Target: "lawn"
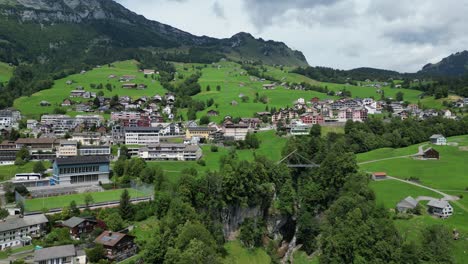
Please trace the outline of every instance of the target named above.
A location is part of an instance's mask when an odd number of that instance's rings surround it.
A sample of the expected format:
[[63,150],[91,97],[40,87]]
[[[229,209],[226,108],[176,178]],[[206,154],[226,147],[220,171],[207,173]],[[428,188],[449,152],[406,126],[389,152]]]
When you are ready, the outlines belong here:
[[[457,146],[435,146],[433,147],[441,153],[441,160],[427,161],[415,160],[408,158],[393,159],[366,164],[360,166],[363,170],[370,171],[386,171],[389,175],[401,178],[418,177],[422,184],[438,189],[453,195],[467,195],[464,188],[468,186],[468,165],[466,161],[468,160],[468,151],[460,151]],[[442,224],[448,227],[449,230],[456,229],[460,231],[461,239],[454,242],[454,248],[453,255],[456,259],[456,263],[464,263],[467,257],[468,241],[468,213],[458,206],[460,204],[466,207],[468,206],[468,201],[466,197],[456,202],[450,202],[454,208],[454,215],[444,220],[432,217],[426,214],[420,216],[416,216],[408,220],[395,220],[396,227],[406,240],[419,242],[421,239],[421,231],[428,226],[436,224]],[[440,198],[440,195],[425,189],[392,180],[371,182],[370,186],[376,194],[377,204],[381,204],[390,209],[395,208],[396,203],[407,196],[428,196]],[[405,155],[417,152],[417,145],[406,148],[398,149],[382,149],[358,155],[358,161],[363,161]],[[466,146],[468,143],[468,135],[449,138],[449,142],[457,142],[461,146]],[[427,201],[421,204],[426,205]]]
[[[111,97],[116,94],[120,96],[129,96],[135,99],[142,96],[153,96],[157,94],[164,95],[165,91],[159,82],[153,80],[149,77],[145,78],[143,73],[138,71],[138,63],[135,61],[125,61],[113,63],[113,67],[103,66],[100,68],[96,68],[83,74],[75,74],[62,79],[56,80],[52,88],[38,92],[30,96],[26,96],[16,99],[14,103],[14,107],[21,111],[27,118],[39,118],[40,115],[46,113],[52,113],[55,108],[60,106],[63,100],[69,98],[70,90],[75,90],[77,86],[83,86],[86,91],[97,92],[102,91],[106,97]],[[118,77],[123,75],[133,75],[137,76],[133,83],[144,84],[148,85],[148,88],[143,90],[129,89],[123,89]],[[95,89],[89,88],[91,84],[100,84],[103,83],[104,89]],[[51,103],[51,106],[45,107],[38,106],[42,100],[46,100]],[[70,98],[75,101],[87,102],[89,99],[75,98]],[[82,114],[73,111],[72,107],[68,107],[67,110],[70,111],[70,115]],[[113,86],[112,91],[107,90],[104,86],[108,83]],[[108,76],[112,74],[117,75],[117,78],[109,79]],[[72,85],[65,84],[69,80],[73,81]]]
[[420,182],[424,185],[438,189],[445,190],[464,190],[468,185],[468,163],[466,162],[468,159],[468,151],[460,151],[458,147],[446,146],[436,146],[433,148],[440,152],[440,160],[417,160],[410,158],[405,158],[386,160],[373,163],[364,164],[360,165],[361,169],[372,172],[381,171],[387,172],[387,174],[398,178],[405,179],[412,177],[419,178]]
[[[10,180],[12,178],[18,173],[32,173],[35,162],[29,162],[22,166],[10,165],[0,166],[0,181]],[[47,168],[51,166],[50,162],[43,162],[44,166]]]
[[416,145],[415,145],[403,148],[393,149],[395,148],[383,148],[364,153],[356,154],[358,163],[363,162],[376,160],[388,158],[404,156],[411,155],[418,153],[418,146],[423,145],[428,145],[428,143],[424,143]]
[[385,180],[383,181],[374,181],[370,182],[370,186],[373,191],[377,194],[376,199],[376,203],[379,205],[383,205],[387,208],[396,208],[397,203],[408,196],[413,196],[411,197],[416,198],[419,196],[428,196],[436,198],[443,198],[438,194],[429,190],[412,185],[402,182],[394,180]]
[[[48,209],[62,208],[69,205],[72,201],[76,202],[78,206],[85,204],[84,197],[88,194],[77,194],[61,196],[31,199],[26,200],[25,207],[26,211],[30,212],[33,211],[40,211],[45,208]],[[114,201],[118,201],[122,193],[122,190],[112,190],[110,191],[98,192],[90,193],[94,199],[95,204],[96,203]],[[133,189],[128,189],[131,197],[142,197],[146,196],[146,194],[137,190]]]
[[0,83],[3,83],[8,81],[11,77],[13,73],[13,70],[14,68],[5,63],[1,62],[0,63]]
[[225,264],[242,264],[246,263],[253,264],[267,264],[271,263],[271,259],[266,252],[262,249],[258,248],[251,250],[244,248],[239,241],[233,241],[225,244],[225,248],[227,252],[227,255],[224,261]]

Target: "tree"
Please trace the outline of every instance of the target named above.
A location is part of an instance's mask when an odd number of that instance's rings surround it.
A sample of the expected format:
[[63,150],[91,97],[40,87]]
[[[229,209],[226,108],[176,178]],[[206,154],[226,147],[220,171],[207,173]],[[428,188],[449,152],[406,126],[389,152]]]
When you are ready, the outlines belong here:
[[133,214],[133,210],[132,205],[130,201],[131,198],[127,189],[124,189],[124,190],[121,195],[120,201],[119,212],[122,219],[127,220],[132,218]]
[[210,123],[210,119],[209,117],[205,115],[206,116],[202,116],[200,119],[200,125],[206,125]]
[[422,260],[433,263],[455,263],[452,255],[453,241],[450,231],[446,226],[440,224],[438,225],[433,225],[423,230],[422,249]]
[[6,219],[9,215],[9,213],[7,209],[3,208],[1,208],[0,211],[0,220],[2,220]]
[[124,225],[124,221],[119,213],[115,212],[113,212],[104,217],[103,220],[109,229],[113,231],[119,231],[123,229]]
[[396,94],[396,101],[401,101],[399,102],[404,101],[404,93],[400,91]]
[[259,225],[258,220],[250,218],[246,218],[242,224],[241,224],[239,240],[243,243],[243,245],[251,249],[253,248],[261,245],[263,232],[262,233],[261,225]]
[[310,131],[309,135],[312,137],[320,137],[321,135],[321,126],[318,124],[314,124],[316,125],[313,125]]
[[35,163],[33,168],[33,172],[36,173],[45,174],[43,173],[47,170],[46,169],[43,163],[41,162],[43,161],[39,161]]
[[216,89],[217,91],[221,91],[221,86],[219,85],[217,85]]
[[126,168],[126,163],[125,156],[120,156],[123,158],[119,158],[115,163],[113,168],[113,172],[114,172],[116,176],[123,176],[125,172]]
[[23,215],[24,215],[25,210],[25,206],[23,201],[19,200],[21,201],[18,201],[16,205],[20,210],[20,214]]
[[30,154],[28,149],[24,146],[17,152],[16,157],[16,159],[19,160],[26,162],[28,162],[30,159]]
[[248,148],[253,149],[258,149],[260,145],[260,142],[255,134],[251,133],[247,133],[245,140],[245,143]]
[[71,216],[79,216],[81,212],[80,211],[78,207],[77,206],[76,202],[74,201],[75,200],[71,201],[69,206],[70,210],[70,212]]
[[96,244],[93,248],[87,249],[86,250],[86,256],[90,263],[98,263],[99,261],[100,260],[105,258],[105,250],[102,244]]
[[84,199],[86,210],[89,210],[90,208],[90,206],[93,202],[94,204],[94,199],[92,195],[90,194],[86,194],[84,198]]
[[206,91],[210,92],[208,91],[211,91],[211,89],[210,85],[207,85],[206,90]]

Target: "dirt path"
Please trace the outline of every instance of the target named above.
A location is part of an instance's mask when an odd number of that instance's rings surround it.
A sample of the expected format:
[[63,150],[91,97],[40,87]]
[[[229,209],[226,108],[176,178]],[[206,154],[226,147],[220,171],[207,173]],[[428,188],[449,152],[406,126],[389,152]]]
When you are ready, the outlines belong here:
[[360,163],[357,164],[359,165],[363,165],[365,164],[378,162],[382,161],[395,159],[406,158],[414,156],[415,155],[404,155],[406,156],[401,156],[386,158],[374,160],[362,162]]

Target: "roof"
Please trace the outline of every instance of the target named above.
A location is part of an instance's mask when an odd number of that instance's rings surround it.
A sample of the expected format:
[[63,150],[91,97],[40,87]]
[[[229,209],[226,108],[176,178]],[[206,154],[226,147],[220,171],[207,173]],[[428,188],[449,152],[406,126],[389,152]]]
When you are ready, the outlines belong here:
[[157,127],[126,127],[124,128],[125,132],[159,132],[161,129]]
[[386,176],[388,175],[384,172],[376,172],[372,174],[375,176]]
[[17,215],[13,216],[9,216],[5,221],[0,223],[0,232],[8,231],[26,227],[39,224],[44,224],[48,222],[48,220],[44,214],[40,214],[36,215],[32,215],[21,217]]
[[77,157],[58,158],[54,161],[59,165],[67,165],[84,164],[88,164],[109,163],[109,159],[107,157],[103,156],[75,156]]
[[440,200],[431,200],[427,205],[427,206],[436,208],[440,208],[442,209],[448,206],[450,204],[446,201]]
[[78,217],[73,217],[63,222],[62,225],[68,227],[72,228],[77,226],[86,220],[86,219]]
[[107,231],[105,231],[95,239],[95,243],[98,243],[103,245],[106,246],[114,247],[117,244],[126,236],[129,236],[127,235],[122,233]]
[[444,138],[444,136],[440,134],[435,134],[431,136],[430,139],[433,139]]
[[427,149],[422,152],[426,153],[430,151],[433,151],[438,153],[439,152],[431,147]]
[[76,252],[75,247],[74,245],[66,245],[62,246],[59,246],[47,248],[39,249],[41,250],[36,250],[34,254],[34,262],[44,261],[47,260],[60,258],[67,257],[76,256]]
[[397,207],[410,208],[414,208],[418,205],[418,201],[413,198],[414,197],[409,196],[399,202],[397,205]]
[[216,131],[217,129],[213,127],[188,127],[188,130],[191,131]]
[[56,141],[56,139],[54,138],[19,138],[16,142],[16,144],[54,144]]

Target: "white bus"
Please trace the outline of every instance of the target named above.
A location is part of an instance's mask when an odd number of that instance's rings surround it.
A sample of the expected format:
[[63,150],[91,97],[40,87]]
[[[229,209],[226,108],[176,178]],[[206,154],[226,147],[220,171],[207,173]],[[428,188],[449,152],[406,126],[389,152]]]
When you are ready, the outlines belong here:
[[18,181],[36,181],[41,179],[41,174],[37,173],[20,173],[15,175],[15,180]]

